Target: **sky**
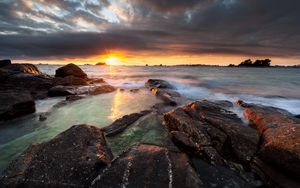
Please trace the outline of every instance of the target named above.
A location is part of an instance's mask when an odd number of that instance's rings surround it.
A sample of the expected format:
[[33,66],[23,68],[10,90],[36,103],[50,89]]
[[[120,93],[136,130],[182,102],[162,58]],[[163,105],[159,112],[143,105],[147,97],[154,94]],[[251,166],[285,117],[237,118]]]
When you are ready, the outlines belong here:
[[280,64],[285,65],[300,64],[300,0],[294,0],[32,0],[0,0],[0,59],[8,58],[16,62],[49,63],[67,63],[71,62],[81,64],[88,63],[93,64],[104,60],[107,54],[111,54],[124,64],[130,65],[159,64],[169,65],[176,64],[213,64],[226,65],[231,63],[237,64],[247,58],[257,59],[272,58],[272,64]]

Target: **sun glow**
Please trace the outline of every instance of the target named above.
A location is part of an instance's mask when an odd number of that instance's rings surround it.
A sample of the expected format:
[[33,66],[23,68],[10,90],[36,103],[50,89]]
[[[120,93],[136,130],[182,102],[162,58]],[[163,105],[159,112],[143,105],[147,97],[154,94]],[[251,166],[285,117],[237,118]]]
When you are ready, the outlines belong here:
[[108,55],[104,55],[100,58],[101,60],[101,62],[105,62],[108,65],[114,66],[118,65],[122,65],[123,64],[122,61],[123,57],[121,55],[113,54],[106,54]]

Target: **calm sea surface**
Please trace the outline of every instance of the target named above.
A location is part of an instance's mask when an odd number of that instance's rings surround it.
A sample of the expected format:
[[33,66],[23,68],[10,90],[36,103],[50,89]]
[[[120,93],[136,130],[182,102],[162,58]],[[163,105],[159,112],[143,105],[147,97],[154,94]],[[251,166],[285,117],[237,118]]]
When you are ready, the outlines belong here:
[[[294,114],[300,114],[300,69],[292,68],[239,68],[217,67],[136,67],[118,66],[114,67],[100,66],[80,66],[90,77],[99,78],[103,78],[109,83],[120,88],[140,88],[140,91],[136,93],[129,92],[128,90],[95,96],[81,100],[60,108],[51,108],[64,98],[54,98],[37,101],[37,112],[31,115],[3,123],[0,129],[0,172],[4,169],[7,164],[30,145],[36,143],[48,140],[67,129],[72,125],[86,123],[100,127],[107,126],[116,119],[122,117],[123,115],[147,109],[160,101],[144,88],[144,83],[150,78],[155,78],[167,80],[176,87],[179,93],[192,100],[206,99],[215,100],[223,99],[233,101],[241,99],[247,102],[251,102],[274,106],[285,109]],[[41,71],[50,75],[54,75],[56,69],[60,66],[54,65],[37,65]],[[44,112],[50,112],[46,121],[40,122],[37,115]]]

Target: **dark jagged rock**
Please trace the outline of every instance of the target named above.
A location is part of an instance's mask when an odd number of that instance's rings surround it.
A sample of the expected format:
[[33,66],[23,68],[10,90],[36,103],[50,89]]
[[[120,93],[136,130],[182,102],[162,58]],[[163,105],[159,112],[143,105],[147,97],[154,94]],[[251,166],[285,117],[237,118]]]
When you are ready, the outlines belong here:
[[275,167],[279,170],[285,172],[290,176],[296,178],[300,178],[300,120],[296,118],[291,114],[283,110],[272,107],[270,107],[252,104],[247,104],[244,108],[244,115],[252,124],[257,130],[261,136],[261,142],[260,147],[258,152],[258,156],[265,162]]
[[77,125],[60,134],[50,141],[40,144],[31,146],[26,151],[10,164],[4,172],[4,176],[1,178],[0,187],[29,187],[33,188],[38,187],[88,187],[93,179],[97,176],[97,172],[111,162],[112,155],[109,149],[107,148],[105,139],[102,130],[95,127],[86,125]]
[[233,105],[229,102],[222,101],[218,102],[213,102],[202,100],[204,101],[197,101],[186,106],[178,108],[170,112],[164,114],[164,118],[167,126],[175,143],[180,144],[183,148],[191,151],[201,156],[206,160],[212,163],[223,164],[224,160],[223,158],[247,164],[255,154],[259,139],[257,132],[251,128],[243,125],[243,122],[233,113],[225,109]]
[[296,118],[300,118],[300,113],[299,115],[295,115]]
[[145,84],[146,87],[154,94],[164,101],[164,103],[169,104],[167,105],[175,106],[182,101],[182,100],[179,93],[175,91],[173,86],[166,81],[158,79],[149,79]]
[[0,60],[0,68],[11,64],[11,60],[7,59],[3,59],[5,60]]
[[104,128],[103,129],[105,133],[105,135],[109,137],[109,136],[113,136],[125,130],[125,129],[136,121],[143,116],[151,112],[152,111],[141,111],[141,112],[123,116],[123,117],[118,119],[115,121],[110,125]]
[[202,183],[194,170],[189,163],[188,156],[182,153],[170,151],[166,148],[152,145],[136,145],[124,153],[122,155],[112,162],[111,166],[104,169],[92,183],[92,188],[101,187],[110,187],[114,188],[125,187],[192,187],[201,187]]
[[71,64],[66,65],[57,69],[56,72],[55,77],[62,77],[71,76],[83,78],[87,78],[87,74],[79,67],[76,65],[71,63]]
[[5,120],[12,119],[18,117],[35,112],[35,103],[32,97],[29,93],[18,91],[20,92],[16,92],[16,90],[10,91],[12,90],[8,90],[2,91],[0,89],[0,99],[1,103],[0,108],[0,120]]
[[70,75],[71,76],[62,77],[64,78],[60,77],[56,77],[54,80],[54,84],[55,86],[58,85],[66,86],[75,85],[88,85],[88,83],[87,79],[82,78],[78,77],[77,77]]
[[48,95],[51,97],[61,96],[76,95],[76,87],[70,86],[62,86],[58,85],[60,86],[55,86],[51,88],[48,92]]

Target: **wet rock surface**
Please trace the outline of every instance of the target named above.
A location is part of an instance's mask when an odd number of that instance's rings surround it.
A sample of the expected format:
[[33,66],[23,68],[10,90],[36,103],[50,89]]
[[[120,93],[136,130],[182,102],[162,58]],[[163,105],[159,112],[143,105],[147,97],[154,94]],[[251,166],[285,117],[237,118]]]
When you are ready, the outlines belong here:
[[175,89],[171,84],[166,81],[158,79],[149,79],[145,84],[146,87],[154,94],[164,101],[164,103],[168,105],[175,106],[181,103],[184,99],[182,98],[181,97],[179,93],[175,91]]
[[107,148],[105,139],[102,130],[95,127],[87,125],[77,125],[79,126],[74,126],[47,142],[40,144],[34,145],[29,148],[8,166],[1,180],[0,187],[87,187],[90,183],[97,175],[98,170],[106,166],[112,160],[112,155],[108,147]]
[[198,177],[195,171],[189,163],[189,160],[186,154],[170,151],[166,148],[152,145],[143,145],[136,145],[121,155],[111,163],[113,164],[102,171],[101,171],[92,183],[92,187],[201,187],[202,182]]
[[5,90],[7,91],[0,91],[0,99],[1,103],[0,108],[0,120],[7,120],[12,119],[17,117],[35,112],[35,104],[34,100],[30,94],[25,92],[16,92],[15,90],[11,91],[9,90]]
[[131,125],[140,118],[145,115],[151,112],[152,111],[142,111],[142,112],[130,114],[131,115],[126,115],[119,119],[118,119],[115,121],[110,125],[104,128],[103,129],[105,133],[105,135],[109,137],[109,136],[113,136],[124,131],[127,127]]
[[79,67],[76,65],[71,63],[71,64],[66,65],[57,69],[56,72],[55,77],[62,77],[62,78],[64,77],[71,76],[83,78],[87,78],[87,74]]
[[300,120],[287,112],[283,110],[272,107],[270,107],[252,104],[247,104],[244,108],[244,113],[245,117],[251,121],[252,125],[259,133],[261,137],[261,141],[258,153],[259,158],[263,160],[266,163],[276,168],[280,171],[285,172],[288,176],[293,177],[298,179],[300,176]]

